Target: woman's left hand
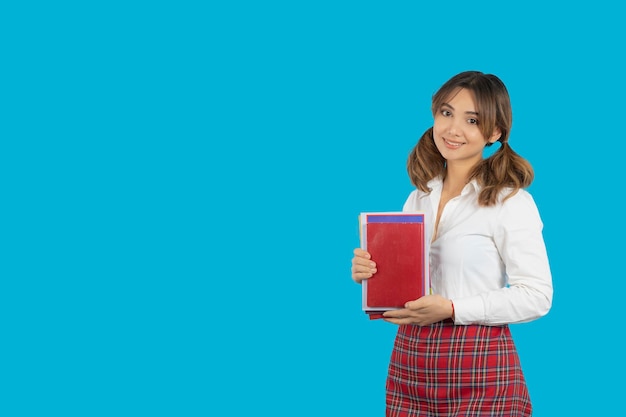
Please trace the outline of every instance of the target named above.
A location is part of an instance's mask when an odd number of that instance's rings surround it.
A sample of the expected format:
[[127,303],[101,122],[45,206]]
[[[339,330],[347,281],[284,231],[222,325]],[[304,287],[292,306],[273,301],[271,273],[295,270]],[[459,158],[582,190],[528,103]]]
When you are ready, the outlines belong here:
[[423,326],[427,325],[447,319],[451,317],[453,313],[451,300],[445,298],[439,295],[433,294],[424,296],[416,300],[407,302],[404,309],[388,311],[384,313],[384,320],[396,324],[411,324]]

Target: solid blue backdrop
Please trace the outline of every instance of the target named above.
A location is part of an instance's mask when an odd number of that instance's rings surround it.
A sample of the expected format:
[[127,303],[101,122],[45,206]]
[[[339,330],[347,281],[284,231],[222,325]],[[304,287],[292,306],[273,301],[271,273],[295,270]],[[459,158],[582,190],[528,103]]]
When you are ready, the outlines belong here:
[[512,326],[537,416],[614,414],[620,407],[618,388],[612,381],[624,371],[617,339],[622,325],[620,296],[624,289],[619,239],[625,227],[617,205],[625,65],[619,55],[625,27],[609,2],[561,6],[541,2],[505,3],[325,2],[65,2],[28,2],[0,7],[2,65],[0,130],[3,209],[0,301],[2,341],[0,414],[8,416],[212,416],[216,415],[329,416],[384,416],[384,383],[396,326],[368,319],[360,310],[360,287],[350,280],[352,249],[358,245],[357,214],[362,211],[400,210],[411,188],[405,169],[407,155],[423,131],[431,125],[430,98],[439,86],[457,72],[472,69],[497,74],[509,88],[515,115],[510,145],[533,164],[537,178],[530,188],[542,215],[556,289],[552,312],[536,322]]

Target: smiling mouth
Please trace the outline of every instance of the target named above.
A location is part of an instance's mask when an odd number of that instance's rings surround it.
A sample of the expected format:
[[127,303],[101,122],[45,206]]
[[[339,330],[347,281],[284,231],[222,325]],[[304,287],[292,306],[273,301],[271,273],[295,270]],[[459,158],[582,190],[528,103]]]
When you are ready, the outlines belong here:
[[452,142],[445,139],[443,139],[444,142],[448,147],[457,148],[463,145],[465,143],[457,142]]

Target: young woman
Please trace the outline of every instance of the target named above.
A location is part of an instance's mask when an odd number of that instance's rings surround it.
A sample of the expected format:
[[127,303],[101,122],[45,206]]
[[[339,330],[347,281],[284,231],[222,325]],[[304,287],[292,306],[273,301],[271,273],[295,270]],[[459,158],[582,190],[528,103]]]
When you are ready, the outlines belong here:
[[[531,416],[532,407],[519,359],[508,325],[534,320],[546,314],[551,307],[553,291],[550,267],[542,234],[543,225],[534,200],[526,189],[535,176],[530,164],[512,150],[508,142],[512,123],[512,112],[507,88],[497,76],[469,70],[452,77],[437,91],[432,100],[433,126],[424,133],[410,154],[407,166],[409,177],[416,188],[407,198],[403,211],[424,211],[429,242],[431,294],[406,303],[404,309],[385,312],[384,320],[399,325],[389,365],[386,387],[387,416]],[[376,279],[376,264],[367,251],[356,248],[352,261],[352,279],[358,283],[365,279]],[[489,158],[483,159],[483,149],[499,141],[501,147]]]

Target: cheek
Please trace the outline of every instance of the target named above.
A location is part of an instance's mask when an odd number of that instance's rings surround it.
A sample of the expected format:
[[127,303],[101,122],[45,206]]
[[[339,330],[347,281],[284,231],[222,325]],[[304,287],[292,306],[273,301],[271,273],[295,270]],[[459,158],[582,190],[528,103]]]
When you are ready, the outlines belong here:
[[438,120],[436,118],[435,121],[433,125],[433,135],[436,141],[439,136],[440,138],[444,130],[444,124],[440,122],[436,121]]
[[472,141],[480,144],[483,146],[488,142],[484,137],[480,131],[474,131],[472,135]]
[[433,140],[437,147],[439,147],[442,140],[442,130],[437,128],[437,127],[435,124],[433,127]]

